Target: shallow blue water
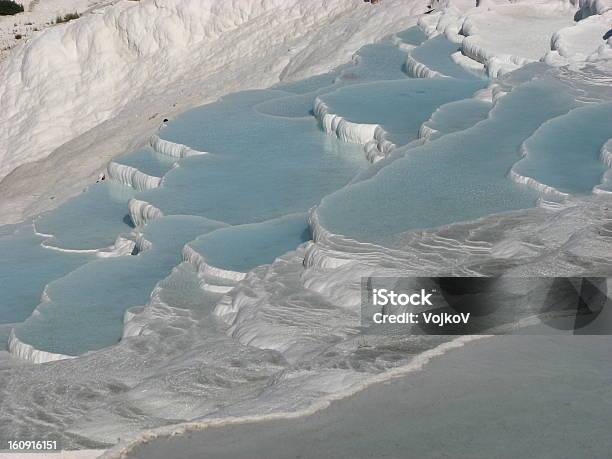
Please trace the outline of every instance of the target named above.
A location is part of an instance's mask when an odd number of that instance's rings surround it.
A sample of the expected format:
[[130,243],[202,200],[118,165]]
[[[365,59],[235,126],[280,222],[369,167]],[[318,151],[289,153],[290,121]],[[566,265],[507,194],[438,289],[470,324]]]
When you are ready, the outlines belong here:
[[[111,246],[117,235],[133,229],[127,214],[127,201],[133,197],[149,200],[169,214],[201,215],[235,224],[263,221],[299,211],[304,212],[317,203],[323,195],[344,185],[359,170],[367,164],[361,147],[344,143],[321,132],[314,118],[299,119],[262,114],[251,108],[259,103],[288,97],[292,94],[284,91],[257,91],[230,96],[222,101],[186,114],[186,125],[180,116],[163,133],[175,131],[177,141],[213,154],[180,160],[180,167],[170,170],[163,188],[144,192],[137,192],[111,181],[93,185],[84,193],[37,220],[38,231],[56,235],[46,243],[63,248],[85,250]],[[138,255],[95,260],[71,272],[57,272],[57,280],[48,287],[51,301],[39,306],[38,313],[16,327],[15,332],[19,339],[39,349],[55,353],[74,355],[114,344],[121,338],[123,315],[126,309],[146,303],[155,284],[166,276],[181,260],[181,249],[186,243],[211,230],[219,228],[224,224],[193,216],[170,216],[147,224],[143,230],[153,246]],[[225,257],[222,251],[210,250],[215,263],[228,269],[250,269],[296,247],[308,237],[305,214],[290,216],[273,223],[241,227],[224,235],[219,232],[214,239],[214,247],[232,247]],[[168,170],[175,160],[167,161],[146,149],[119,157],[116,162],[134,167],[151,175],[160,175]],[[30,306],[30,313],[40,298],[39,291]],[[215,125],[215,130],[201,128]],[[308,96],[310,107],[314,96]]]
[[449,103],[440,107],[427,122],[427,126],[438,131],[429,138],[432,139],[453,132],[464,130],[487,118],[488,114],[492,107],[492,103],[476,99],[467,99]]
[[526,143],[527,156],[515,165],[513,169],[521,175],[533,178],[539,182],[563,192],[574,194],[590,194],[594,186],[601,183],[603,173],[608,169],[600,157],[601,146],[612,137],[612,103],[600,103],[576,109],[566,115],[552,120],[541,127]]
[[[258,104],[255,108],[259,112],[276,116],[301,117],[311,116],[313,99],[318,94],[325,94],[340,88],[370,81],[393,80],[404,80],[408,78],[404,70],[405,61],[408,55],[408,51],[402,49],[390,38],[380,43],[365,46],[355,53],[352,63],[340,67],[328,73],[311,77],[300,81],[278,84],[269,89],[283,90],[299,96],[280,98]],[[400,42],[412,46],[417,46],[424,42],[428,37],[416,26],[395,35]]]
[[[146,192],[137,192],[111,181],[93,185],[84,193],[37,220],[38,231],[55,235],[46,243],[72,250],[87,250],[110,246],[118,234],[133,230],[127,214],[127,201],[133,197],[149,200],[169,214],[201,215],[235,224],[263,221],[299,211],[304,212],[317,203],[323,195],[347,183],[353,175],[367,164],[361,147],[344,143],[321,132],[313,116],[302,119],[265,115],[252,109],[253,105],[276,98],[288,98],[291,94],[284,91],[257,91],[230,96],[222,101],[186,114],[187,124],[179,117],[163,133],[175,131],[177,140],[213,154],[187,158],[168,173],[164,187]],[[147,224],[142,230],[153,246],[138,255],[95,260],[71,272],[57,270],[55,278],[41,279],[42,284],[58,279],[47,288],[51,301],[38,306],[38,313],[16,327],[15,332],[19,339],[39,349],[55,353],[74,355],[114,344],[120,339],[125,309],[146,303],[155,284],[166,276],[181,260],[181,249],[186,243],[211,230],[220,228],[223,223],[192,216],[170,216]],[[214,238],[214,247],[233,247],[225,256],[221,251],[211,251],[215,263],[222,267],[247,270],[296,247],[308,237],[305,214],[283,218],[279,222],[242,227]],[[131,166],[151,175],[161,175],[174,160],[165,161],[146,149],[118,158],[117,162]],[[29,313],[40,300],[40,291],[29,306]],[[201,128],[215,125],[215,129]]]
[[156,177],[162,177],[165,173],[171,169],[176,162],[176,158],[171,157],[157,153],[150,148],[143,148],[130,153],[125,154],[113,159],[114,162],[128,166],[130,166],[148,175]]
[[[298,117],[311,116],[312,102],[315,95],[331,92],[339,88],[371,81],[394,80],[404,80],[408,78],[403,68],[409,52],[399,47],[391,38],[379,43],[365,46],[355,53],[352,63],[340,67],[331,72],[294,82],[277,84],[271,88],[297,94],[303,97],[288,97],[284,99],[276,99],[270,103],[264,102],[257,106],[257,110],[263,113],[280,116]],[[424,42],[428,37],[416,26],[395,35],[400,42],[412,46],[417,46]]]
[[63,204],[51,212],[45,214],[35,220],[36,229],[40,233],[52,235],[45,243],[51,246],[74,250],[93,250],[111,246],[115,241],[118,234],[132,230],[132,224],[127,214],[127,202],[136,194],[133,189],[111,181],[106,181],[99,183],[93,184],[83,193]]
[[195,109],[180,116],[160,133],[164,139],[185,144],[200,151],[208,151],[212,154],[187,158],[181,162],[181,166],[172,170],[166,175],[164,187],[140,193],[138,197],[158,207],[166,214],[182,214],[199,215],[232,224],[241,224],[265,221],[290,213],[304,212],[317,203],[323,196],[347,183],[358,170],[367,165],[361,146],[346,144],[323,133],[313,118],[288,118],[264,115],[252,107],[278,97],[286,97],[286,93],[277,91],[252,91],[230,96],[216,103]]
[[311,239],[306,213],[282,217],[261,223],[228,227],[220,229],[200,237],[188,244],[195,250],[203,256],[210,265],[231,271],[246,272],[260,265],[271,263],[277,257],[294,249],[302,243]]
[[338,72],[330,72],[325,74],[314,76],[300,81],[285,83],[280,83],[269,89],[275,89],[298,94],[306,94],[331,85],[335,82],[338,77]]
[[324,198],[318,210],[322,224],[330,231],[365,241],[384,242],[402,232],[438,226],[458,221],[473,219],[492,213],[534,206],[539,195],[533,189],[514,183],[505,176],[517,159],[521,143],[546,120],[563,114],[576,107],[575,100],[562,85],[553,81],[537,80],[523,85],[501,99],[489,118],[466,130],[452,133],[417,148],[406,150],[403,156],[381,170],[371,178],[352,185]]
[[449,102],[471,97],[476,91],[484,86],[483,82],[475,80],[469,81],[450,79],[406,79],[406,80],[360,84],[346,87],[319,97],[329,107],[329,111],[355,123],[380,124],[388,133],[388,139],[399,145],[403,145],[417,138],[419,128],[439,106]]
[[85,265],[49,285],[47,291],[51,301],[41,304],[37,309],[38,313],[15,327],[17,337],[39,349],[59,354],[76,355],[111,345],[119,341],[122,333],[122,321],[125,310],[133,306],[146,304],[156,283],[168,275],[173,267],[181,261],[181,250],[184,244],[204,233],[218,229],[224,225],[200,217],[186,216],[171,216],[150,222],[143,230],[143,237],[153,245],[137,255],[95,260]]
[[[342,66],[330,72],[298,81],[278,84],[269,89],[280,90],[296,94],[304,95],[314,93],[331,86],[344,86],[369,81],[404,79],[408,78],[404,71],[404,65],[408,52],[400,48],[389,39],[379,43],[365,46],[356,52],[351,63]],[[411,44],[420,44],[425,38],[424,34],[417,27],[407,30],[405,34],[397,34],[401,41]]]
[[427,35],[417,26],[415,26],[403,31],[395,34],[401,41],[407,44],[415,46],[421,45],[425,41],[427,40]]
[[367,45],[358,51],[356,60],[357,64],[346,69],[341,72],[341,79],[349,83],[354,80],[365,81],[373,81],[403,79],[408,78],[404,71],[404,66],[407,56],[407,52],[399,48],[394,44],[390,42],[384,42],[379,44]]
[[459,45],[451,42],[442,35],[438,36],[428,40],[421,45],[410,52],[410,55],[417,61],[425,65],[432,70],[436,71],[446,76],[461,79],[480,79],[477,76],[454,63],[450,57],[451,55],[459,50]]
[[24,224],[16,228],[9,234],[0,237],[0,253],[2,257],[0,264],[0,324],[16,323],[25,320],[39,303],[45,286],[49,282],[62,276],[94,258],[91,254],[64,253],[43,248],[40,243],[45,239],[35,235],[31,224]]
[[[274,89],[240,92],[180,115],[161,130],[160,137],[210,154],[182,159],[166,158],[145,147],[114,160],[154,176],[165,176],[162,187],[141,192],[109,181],[92,186],[84,193],[36,220],[37,231],[55,236],[46,239],[28,233],[0,235],[0,279],[10,287],[0,292],[0,339],[7,333],[2,324],[24,321],[37,303],[46,283],[51,300],[15,329],[19,339],[45,351],[74,355],[114,344],[121,336],[124,310],[147,303],[153,287],[181,262],[181,249],[188,243],[215,267],[244,272],[291,250],[310,237],[304,213],[318,204],[321,221],[327,229],[356,239],[391,244],[395,234],[475,218],[491,213],[533,206],[540,195],[532,189],[509,180],[505,175],[518,160],[520,145],[527,140],[532,154],[519,163],[540,180],[579,192],[588,192],[605,169],[597,160],[598,144],[608,133],[609,106],[592,106],[565,114],[579,105],[565,86],[548,77],[517,86],[489,112],[491,104],[469,98],[486,83],[456,66],[449,57],[457,46],[440,38],[423,42],[425,35],[414,29],[396,36],[404,42],[418,47],[410,51],[426,65],[453,78],[411,79],[403,72],[407,53],[389,41],[364,47],[353,64],[304,81],[277,85]],[[362,146],[343,142],[324,133],[311,113],[314,98],[319,95],[332,111],[354,122],[381,124],[393,142],[403,146],[416,138],[421,124],[432,117],[429,126],[439,131],[426,145],[396,150],[389,158],[372,166],[367,163]],[[134,256],[100,259],[89,255],[58,252],[40,246],[40,242],[68,250],[92,250],[111,246],[119,234],[135,231],[127,213],[127,201],[133,197],[153,204],[167,216],[138,228],[152,245]],[[194,272],[189,274],[189,289],[195,288]],[[557,119],[534,134],[541,124],[551,118]],[[575,154],[580,150],[588,157],[588,162]]]
[[278,117],[301,118],[310,118],[312,114],[313,97],[311,93],[304,95],[288,95],[285,97],[275,98],[256,104],[252,109],[260,114]]

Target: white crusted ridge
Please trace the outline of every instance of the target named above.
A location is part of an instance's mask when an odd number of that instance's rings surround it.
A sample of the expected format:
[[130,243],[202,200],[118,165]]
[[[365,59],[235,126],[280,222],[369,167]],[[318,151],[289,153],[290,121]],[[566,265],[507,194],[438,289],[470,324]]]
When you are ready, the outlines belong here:
[[234,289],[236,283],[240,281],[246,277],[246,273],[221,269],[208,264],[203,256],[187,243],[182,250],[183,261],[192,265],[195,269],[198,275],[200,288],[205,291],[217,294],[224,294],[229,292]]
[[462,26],[462,32],[467,35],[463,40],[461,46],[461,51],[463,55],[481,64],[486,71],[487,75],[493,78],[501,76],[529,63],[538,61],[537,60],[509,54],[497,54],[487,50],[481,43],[481,39],[477,36],[477,29],[472,23],[471,19],[467,17]]
[[418,135],[419,139],[427,140],[439,132],[438,130],[431,127],[430,124],[433,123],[435,115],[440,112],[442,107],[447,104],[443,104],[443,105],[437,108],[430,116],[425,122],[423,122],[419,128]]
[[[307,268],[315,268],[324,270],[342,267],[358,260],[371,262],[382,265],[388,261],[390,265],[405,260],[412,259],[411,255],[403,250],[399,250],[368,242],[363,242],[338,234],[333,233],[324,227],[317,212],[317,208],[312,208],[309,214],[309,224],[314,242],[306,244],[303,265]],[[427,268],[425,260],[418,260],[419,266],[423,269]],[[471,250],[477,250],[477,247],[470,247]]]
[[421,16],[418,21],[417,24],[430,39],[440,34],[445,34],[446,28],[457,29],[457,21],[461,16],[461,12],[453,5],[446,1],[446,7],[430,14]]
[[600,154],[600,158],[603,163],[610,168],[612,168],[612,139],[610,139],[603,145]]
[[207,154],[208,153],[195,150],[185,145],[168,141],[160,138],[157,134],[151,137],[150,144],[153,149],[158,153],[179,159],[191,156]]
[[379,125],[375,124],[365,124],[354,123],[346,120],[342,117],[336,114],[330,113],[329,108],[319,97],[316,97],[313,103],[313,113],[327,134],[336,136],[343,141],[365,145],[375,138],[375,132]]
[[200,287],[205,291],[212,293],[220,294],[224,294],[228,293],[234,289],[236,285],[222,285],[213,283],[213,282],[202,280],[200,283]]
[[[126,338],[137,336],[145,336],[154,332],[150,327],[149,321],[153,316],[164,320],[168,319],[168,316],[159,316],[160,311],[165,311],[173,309],[164,302],[161,298],[161,294],[164,289],[159,285],[165,280],[163,279],[157,283],[152,292],[149,300],[145,305],[132,307],[125,311],[123,319],[123,323],[122,340]],[[176,271],[177,267],[173,267],[172,274]]]
[[[47,249],[67,253],[94,254],[101,258],[108,258],[129,255],[134,247],[134,241],[124,235],[118,235],[113,245],[104,248],[88,249],[76,249],[64,248],[51,245],[46,240],[41,243],[41,246]],[[44,236],[50,239],[54,238],[53,234]]]
[[409,54],[407,57],[405,64],[405,70],[408,76],[415,78],[447,78],[447,76],[437,71],[431,69],[424,64],[419,62],[415,59]]
[[342,141],[363,145],[366,157],[371,162],[375,162],[387,156],[389,152],[396,148],[396,145],[386,139],[387,133],[379,124],[355,123],[347,120],[341,116],[331,113],[328,106],[317,96],[313,103],[313,113],[327,135],[334,135]]
[[[515,167],[521,161],[519,161],[508,171],[508,177],[516,183],[527,186],[543,194],[556,198],[560,198],[564,200],[569,198],[571,194],[562,192],[551,186],[549,186],[538,181],[531,177],[525,176],[516,172]],[[521,158],[525,158],[529,155],[528,142],[545,124],[551,123],[551,120],[547,120],[544,124],[540,126],[530,138],[522,142],[519,150]],[[548,201],[544,200],[537,201],[545,206]]]
[[329,393],[304,409],[267,414],[253,415],[196,421],[158,428],[146,432],[142,432],[131,438],[124,440],[101,455],[100,459],[123,459],[134,449],[138,446],[156,438],[173,436],[214,427],[228,426],[267,421],[296,419],[314,414],[326,408],[334,401],[344,399],[361,391],[374,384],[385,382],[420,370],[434,358],[445,354],[450,351],[461,347],[470,342],[491,337],[489,335],[471,335],[457,338],[426,351],[417,356],[407,364],[379,374],[362,378],[342,391]]
[[16,335],[14,328],[9,335],[8,346],[9,353],[14,357],[22,360],[37,364],[75,358],[75,356],[53,353],[39,350],[28,344],[21,341]]
[[[324,227],[315,210],[310,217],[310,224],[315,237],[314,242],[305,247],[304,264],[306,271],[301,277],[302,284],[308,289],[316,292],[333,303],[357,311],[360,304],[360,284],[355,279],[374,276],[383,277],[413,275],[458,275],[477,276],[488,275],[476,260],[488,260],[501,254],[491,254],[496,245],[508,242],[513,247],[511,257],[524,257],[541,266],[530,272],[549,273],[551,268],[546,262],[549,246],[560,247],[565,251],[571,252],[571,247],[563,245],[567,239],[580,246],[598,245],[598,251],[609,252],[605,247],[610,243],[589,230],[581,232],[579,239],[572,239],[576,228],[585,228],[585,221],[594,221],[590,213],[607,213],[607,206],[587,202],[586,207],[572,199],[562,200],[551,199],[545,207],[556,212],[538,208],[489,216],[470,222],[462,222],[428,230],[407,232],[393,248],[358,242],[344,236],[332,233]],[[558,269],[581,269],[579,259],[571,258]],[[538,243],[533,243],[533,232],[538,234]],[[497,232],[507,224],[510,231]],[[593,252],[588,252],[583,259],[587,260]]]
[[439,131],[433,128],[429,127],[427,123],[432,120],[428,120],[421,125],[419,129],[418,135],[419,139],[423,139],[427,140],[428,139],[432,136],[438,133]]
[[[45,285],[45,286],[41,295],[41,303],[50,301],[50,297],[48,291],[49,284]],[[35,310],[33,311],[37,313],[37,311]]]
[[235,281],[238,282],[246,277],[246,273],[218,268],[207,263],[204,256],[203,256],[187,243],[182,250],[183,261],[190,263],[197,271],[200,276],[212,276],[231,281]]
[[[518,1],[509,4],[489,1],[480,1],[478,7],[474,7],[462,13],[452,6],[441,11],[421,18],[418,24],[430,37],[443,33],[448,39],[459,44],[462,56],[456,54],[452,56],[454,61],[469,70],[484,71],[489,77],[498,77],[531,62],[536,62],[542,59],[550,49],[551,36],[561,28],[572,25],[575,8],[571,1],[551,1],[537,0],[532,2]],[[532,17],[538,17],[541,21],[534,21]]]
[[374,132],[374,138],[366,143],[364,146],[364,150],[366,155],[366,159],[372,163],[376,162],[388,156],[390,152],[397,148],[396,144],[386,139],[387,133],[379,124]]
[[[307,357],[329,349],[329,336],[348,339],[354,334],[358,325],[358,315],[352,310],[347,310],[329,302],[320,295],[306,289],[302,285],[304,246],[278,257],[273,263],[255,268],[249,274],[232,292],[224,296],[216,306],[214,312],[215,316],[227,324],[226,334],[242,344],[263,349],[273,350],[281,353],[286,360],[291,363],[303,361]],[[291,293],[286,296],[288,286]]]
[[591,13],[584,19],[571,26],[555,32],[551,40],[551,50],[545,55],[545,62],[550,65],[559,66],[569,65],[580,68],[591,62],[612,58],[612,38],[604,42],[603,38],[612,25],[612,9],[604,11],[603,8],[598,8],[599,13]]
[[[554,264],[563,272],[582,272],[581,256],[597,262],[597,267],[605,268],[610,259],[596,261],[590,254],[593,249],[608,254],[600,249],[609,246],[604,237],[598,236],[596,230],[601,228],[602,219],[609,211],[604,211],[603,200],[598,203],[591,199],[589,206],[577,205],[558,213],[547,212],[542,209],[534,209],[487,217],[476,222],[453,225],[454,229],[436,230],[437,239],[424,240],[421,235],[409,241],[410,247],[419,242],[445,244],[449,248],[460,248],[462,243],[474,245],[484,237],[489,247],[481,241],[479,249],[485,256],[475,258],[473,253],[466,253],[463,258],[441,259],[437,263],[447,269],[456,261],[467,267],[472,266],[480,260],[491,260],[487,253],[493,245],[497,257],[518,259],[523,262],[511,273],[519,276],[534,271],[529,271],[535,264],[550,271],[551,257],[559,262]],[[109,452],[106,457],[118,457],[129,452],[131,447],[161,435],[170,435],[227,423],[254,422],[262,420],[260,413],[250,412],[256,416],[230,418],[193,422],[138,434],[134,440],[126,439],[124,444]],[[257,310],[249,302],[247,297],[249,293],[259,294],[262,302],[256,306],[265,307],[270,290],[266,290],[259,284],[252,283],[253,289],[233,292],[231,296],[242,294],[238,313],[246,316],[241,325],[247,327],[251,319],[263,321],[267,319],[271,321],[279,316],[268,310],[265,318],[257,314]],[[256,344],[263,343],[268,344],[280,327],[278,326],[260,339],[248,330],[236,333],[240,339]],[[260,279],[266,279],[270,286],[277,284],[286,267],[277,260],[278,268],[275,272],[261,270]],[[426,261],[433,255],[432,251],[413,254],[418,262]],[[328,271],[321,274],[327,278],[336,276],[338,272]],[[286,410],[289,417],[300,416],[291,410]],[[389,376],[390,372],[385,372],[376,377],[383,379]],[[364,378],[359,384],[372,380],[363,372]],[[566,261],[573,261],[573,266],[566,265]],[[261,292],[251,292],[259,287]],[[278,346],[282,343],[271,341]],[[292,338],[287,334],[284,339]],[[300,271],[296,269],[296,277]],[[287,306],[282,302],[281,307]]]
[[500,88],[502,87],[497,83],[490,83],[487,87],[480,90],[475,93],[473,97],[475,99],[487,102],[494,104],[505,95],[508,93]]
[[146,238],[143,233],[137,233],[134,249],[133,253],[138,254],[151,249],[152,245],[153,245],[152,242],[147,239]]
[[129,186],[139,191],[151,189],[159,187],[162,181],[162,177],[152,176],[144,173],[134,167],[111,161],[107,167],[107,177],[122,184]]
[[154,219],[160,218],[164,215],[162,211],[156,207],[144,201],[132,198],[128,202],[128,211],[131,219],[135,226],[141,226]]
[[474,60],[465,55],[460,51],[451,54],[451,60],[461,67],[471,72],[476,75],[482,76],[486,76],[486,71],[485,66],[481,63]]
[[401,50],[408,52],[416,47],[416,46],[405,42],[400,39],[397,35],[394,35],[390,37],[390,42]]
[[508,173],[509,178],[516,183],[524,185],[534,189],[539,192],[552,196],[563,198],[569,198],[570,194],[562,192],[551,186],[542,183],[536,180],[531,177],[524,176],[518,173],[512,168]]
[[110,247],[106,249],[102,249],[98,251],[97,256],[103,258],[109,258],[113,257],[126,256],[131,254],[134,249],[136,242],[132,239],[123,235],[118,235],[114,244]]
[[123,319],[123,324],[122,339],[130,337],[142,335],[141,334],[143,330],[143,325],[134,319],[144,310],[145,306],[136,306],[130,308],[125,311]]
[[[593,194],[598,195],[612,195],[612,175],[609,170],[604,176],[603,183],[594,187],[593,192]],[[606,188],[602,186],[607,183],[611,184]]]
[[352,262],[361,254],[374,254],[379,260],[383,260],[389,253],[393,256],[401,258],[402,254],[396,251],[374,244],[355,240],[342,235],[335,234],[326,229],[321,222],[316,207],[310,210],[308,221],[312,237],[312,242],[305,245],[305,251],[303,263],[304,267],[309,268],[314,268],[326,270],[339,268]]
[[612,139],[609,139],[602,147],[600,154],[600,158],[603,163],[609,168],[603,175],[602,179],[602,183],[598,185],[593,188],[593,194],[612,194]]
[[47,249],[60,252],[69,253],[75,253],[88,254],[86,253],[94,254],[98,254],[100,249],[75,249],[65,248],[54,246],[50,244],[46,241],[41,242],[41,246]]

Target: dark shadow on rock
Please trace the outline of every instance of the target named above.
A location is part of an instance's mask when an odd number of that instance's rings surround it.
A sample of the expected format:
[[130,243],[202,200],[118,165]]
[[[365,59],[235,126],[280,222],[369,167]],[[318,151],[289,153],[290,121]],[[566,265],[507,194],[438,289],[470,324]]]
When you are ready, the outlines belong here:
[[135,225],[131,218],[129,214],[126,214],[123,219],[123,222],[131,228],[135,228]]

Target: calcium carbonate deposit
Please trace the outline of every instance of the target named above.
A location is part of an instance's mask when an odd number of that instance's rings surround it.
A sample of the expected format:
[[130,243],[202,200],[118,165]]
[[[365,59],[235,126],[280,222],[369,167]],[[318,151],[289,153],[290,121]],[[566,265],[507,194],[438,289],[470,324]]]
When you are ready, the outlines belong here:
[[0,318],[0,440],[19,438],[56,438],[64,449],[110,448],[107,457],[116,457],[129,441],[216,424],[307,415],[370,384],[421,368],[432,358],[476,338],[361,335],[361,278],[371,276],[489,275],[542,276],[610,276],[612,237],[611,119],[612,111],[612,38],[604,39],[612,17],[610,4],[601,0],[478,1],[384,1],[374,5],[357,0],[234,0],[145,0],[118,3],[69,23],[51,27],[15,47],[0,65],[0,215]]

